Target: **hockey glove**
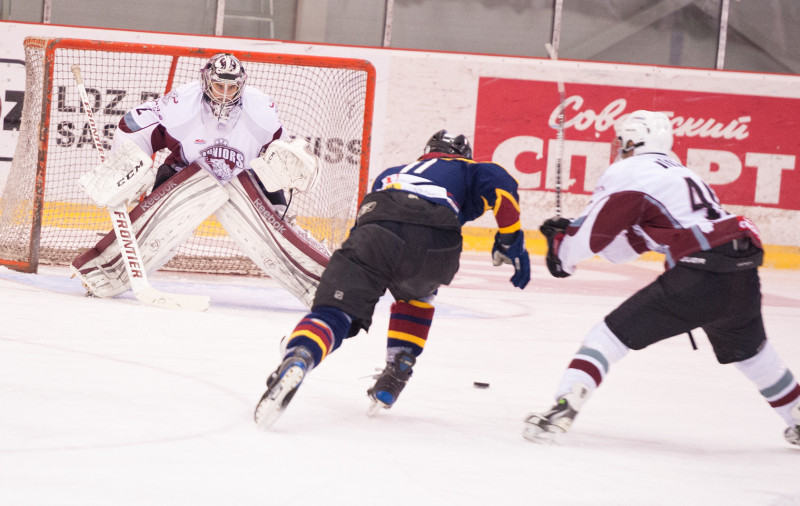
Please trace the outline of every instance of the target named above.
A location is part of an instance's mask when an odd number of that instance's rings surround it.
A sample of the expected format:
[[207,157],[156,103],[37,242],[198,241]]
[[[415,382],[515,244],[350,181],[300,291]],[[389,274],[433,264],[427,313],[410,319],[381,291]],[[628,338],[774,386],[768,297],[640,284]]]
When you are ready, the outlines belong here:
[[492,255],[493,265],[498,266],[504,263],[510,264],[515,268],[515,273],[510,280],[514,286],[523,290],[530,280],[530,266],[529,255],[525,247],[523,230],[510,234],[506,234],[496,233],[492,250]]
[[83,174],[79,179],[79,183],[91,200],[99,207],[114,207],[135,200],[152,186],[156,176],[152,168],[152,159],[135,144],[131,141],[126,141],[123,145],[92,170]]
[[567,227],[571,224],[569,219],[558,217],[547,219],[540,227],[540,230],[547,240],[548,249],[546,257],[546,264],[552,276],[559,278],[568,277],[570,274],[564,271],[561,261],[558,256],[558,251],[561,243],[565,235]]
[[286,141],[281,139],[274,140],[262,155],[250,161],[250,165],[268,192],[274,192],[284,189],[295,190],[301,193],[309,191],[315,186],[319,176],[320,160],[314,153],[310,145],[303,139],[298,138]]

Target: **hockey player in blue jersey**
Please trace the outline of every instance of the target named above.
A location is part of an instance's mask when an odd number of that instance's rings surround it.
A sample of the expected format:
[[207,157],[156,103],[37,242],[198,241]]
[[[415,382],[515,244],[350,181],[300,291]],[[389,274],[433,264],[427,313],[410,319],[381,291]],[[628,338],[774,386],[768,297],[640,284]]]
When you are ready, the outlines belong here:
[[376,304],[387,288],[396,301],[392,305],[388,332],[386,366],[367,393],[371,401],[368,415],[393,405],[410,377],[417,358],[423,351],[434,314],[433,299],[439,287],[450,283],[458,270],[462,244],[461,227],[491,209],[498,225],[492,252],[493,265],[511,264],[515,272],[509,281],[522,290],[530,281],[530,264],[521,227],[516,180],[502,167],[493,163],[472,161],[472,148],[464,135],[452,136],[442,129],[430,138],[421,157],[412,163],[387,169],[376,178],[371,191],[362,201],[355,224],[343,246],[333,254],[320,282],[311,309],[286,339],[283,361],[267,380],[267,389],[255,409],[255,421],[262,430],[270,427],[282,413],[308,373],[341,345],[344,339],[369,329]]

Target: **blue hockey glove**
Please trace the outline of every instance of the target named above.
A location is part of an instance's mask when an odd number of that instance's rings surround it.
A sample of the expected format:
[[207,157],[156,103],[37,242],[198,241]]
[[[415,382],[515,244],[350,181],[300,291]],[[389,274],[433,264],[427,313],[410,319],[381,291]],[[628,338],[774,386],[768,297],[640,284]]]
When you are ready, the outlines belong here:
[[548,249],[546,257],[546,264],[552,276],[559,278],[564,278],[569,276],[570,274],[564,271],[561,261],[558,256],[558,252],[561,242],[565,236],[566,230],[570,223],[569,219],[558,217],[547,219],[540,227],[540,230],[547,240]]
[[506,234],[496,233],[492,250],[492,258],[494,266],[498,266],[504,263],[510,264],[515,268],[515,273],[510,280],[514,286],[523,290],[530,280],[530,266],[529,255],[525,247],[523,230],[510,234]]

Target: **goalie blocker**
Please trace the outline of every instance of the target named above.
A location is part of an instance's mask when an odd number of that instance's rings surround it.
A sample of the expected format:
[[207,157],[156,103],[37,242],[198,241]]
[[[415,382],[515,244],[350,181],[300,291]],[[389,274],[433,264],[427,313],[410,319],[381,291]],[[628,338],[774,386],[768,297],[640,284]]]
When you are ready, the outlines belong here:
[[[297,226],[282,220],[272,204],[267,200],[250,174],[243,172],[223,186],[201,163],[195,162],[170,178],[130,212],[133,230],[139,242],[145,271],[151,272],[160,268],[173,257],[177,249],[208,216],[214,214],[229,234],[254,263],[307,306],[311,304],[322,272],[327,264],[330,254],[325,247]],[[72,268],[92,295],[106,298],[113,297],[129,289],[130,285],[116,236],[112,230],[93,248],[85,252],[73,261]]]

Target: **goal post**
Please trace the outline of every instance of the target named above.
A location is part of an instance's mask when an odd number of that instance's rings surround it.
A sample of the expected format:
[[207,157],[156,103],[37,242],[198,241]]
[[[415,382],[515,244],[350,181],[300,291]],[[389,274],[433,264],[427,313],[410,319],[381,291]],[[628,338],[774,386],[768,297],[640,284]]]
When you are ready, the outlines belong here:
[[[370,144],[376,71],[369,61],[356,59],[59,38],[51,39],[30,37],[25,39],[26,87],[19,138],[0,202],[0,265],[27,272],[37,272],[39,264],[67,265],[82,251],[93,246],[112,226],[105,211],[94,206],[77,184],[81,175],[99,163],[70,67],[79,64],[104,147],[109,148],[121,116],[144,101],[160,98],[173,88],[199,79],[199,71],[209,58],[219,52],[231,52],[243,62],[248,75],[247,84],[267,93],[275,102],[282,124],[290,136],[307,139],[321,160],[319,181],[312,191],[294,196],[289,211],[297,223],[333,250],[340,246],[354,222],[357,204],[366,192],[369,168]],[[189,272],[262,274],[212,216],[204,222],[164,268]],[[157,167],[169,153],[161,151],[154,156]]]

